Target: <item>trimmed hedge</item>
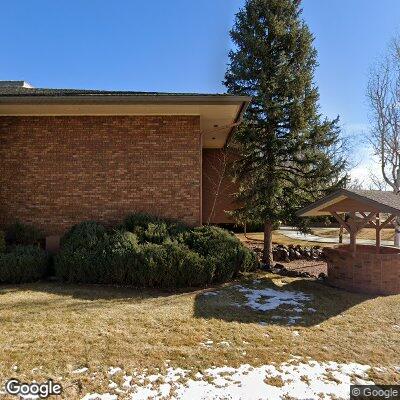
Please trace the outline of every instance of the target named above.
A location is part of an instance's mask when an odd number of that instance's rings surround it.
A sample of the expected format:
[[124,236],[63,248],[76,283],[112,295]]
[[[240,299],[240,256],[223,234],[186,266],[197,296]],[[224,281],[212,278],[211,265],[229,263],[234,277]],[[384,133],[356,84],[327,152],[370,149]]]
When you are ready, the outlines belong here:
[[73,282],[115,284],[165,288],[198,286],[202,286],[215,282],[222,282],[236,277],[239,272],[253,270],[257,265],[255,254],[244,246],[233,234],[216,227],[204,227],[191,229],[184,225],[173,221],[163,220],[144,214],[135,214],[125,219],[122,229],[109,232],[102,225],[95,222],[84,222],[72,228],[62,239],[60,252],[55,258],[55,273],[61,279]]
[[31,245],[37,245],[43,237],[42,232],[35,227],[31,225],[25,224],[18,222],[16,222],[6,228],[6,241],[10,246],[17,245],[24,245],[22,246]]
[[47,267],[48,262],[46,253],[37,246],[15,246],[11,252],[0,254],[0,283],[23,283],[36,281],[44,277]]
[[213,281],[218,282],[222,282],[234,278],[242,271],[248,271],[253,270],[257,262],[255,253],[245,247],[235,235],[221,228],[213,226],[205,226],[194,228],[183,235],[183,241],[191,249],[195,251],[207,259],[215,265],[215,271]]
[[78,225],[72,228],[63,239],[61,243],[62,249],[59,254],[55,255],[54,264],[56,276],[64,280],[75,282],[92,283],[111,283],[122,284],[126,283],[127,267],[130,259],[135,256],[138,250],[137,239],[135,235],[129,232],[115,231],[108,234],[103,226],[93,222]]
[[5,233],[2,231],[0,231],[0,254],[5,252],[6,250],[6,246]]

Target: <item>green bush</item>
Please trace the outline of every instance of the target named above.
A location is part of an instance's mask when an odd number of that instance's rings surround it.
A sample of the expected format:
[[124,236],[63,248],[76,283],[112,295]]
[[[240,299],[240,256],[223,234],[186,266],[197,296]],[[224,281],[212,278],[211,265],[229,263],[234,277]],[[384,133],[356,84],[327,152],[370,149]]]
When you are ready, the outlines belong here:
[[18,245],[13,248],[11,252],[0,254],[0,283],[17,283],[32,282],[40,279],[45,275],[47,267],[47,257],[45,252],[37,246],[22,246]]
[[204,226],[190,230],[182,236],[183,242],[191,249],[195,251],[207,259],[215,265],[214,282],[222,282],[236,277],[240,271],[247,271],[254,270],[257,266],[255,254],[241,243],[239,239],[228,231],[214,226]]
[[134,256],[138,251],[137,239],[135,235],[129,232],[124,232],[117,230],[110,233],[107,233],[104,227],[96,223],[83,223],[74,227],[66,235],[62,241],[60,253],[55,256],[54,265],[56,275],[64,280],[75,282],[94,283],[114,283],[125,284],[127,274],[126,267],[130,258]]
[[0,231],[0,254],[5,252],[6,250],[6,246],[5,233],[2,231]]
[[144,214],[135,214],[123,225],[129,227],[130,231],[119,230],[108,232],[102,225],[92,222],[85,222],[72,228],[62,239],[60,252],[55,258],[55,267],[56,275],[65,280],[76,282],[117,284],[164,288],[202,286],[215,282],[221,282],[236,277],[240,271],[248,271],[256,267],[256,258],[254,253],[244,247],[236,237],[227,231],[216,227],[189,228],[183,224],[153,218]]
[[159,221],[159,218],[156,217],[146,213],[140,213],[142,212],[139,213],[131,214],[126,217],[123,222],[123,228],[131,232],[135,233],[135,230],[140,229],[145,230],[150,223],[155,223]]
[[140,243],[151,243],[160,244],[164,242],[173,240],[189,229],[186,225],[178,221],[158,218],[148,214],[142,213],[138,213],[136,214],[132,214],[125,218],[122,228],[136,234],[138,237]]
[[43,237],[43,233],[32,225],[24,224],[19,222],[15,222],[6,229],[6,240],[8,244],[13,245],[34,245],[38,244]]
[[86,221],[72,227],[63,237],[60,242],[61,247],[68,247],[72,249],[93,248],[97,247],[98,243],[103,241],[105,239],[107,232],[105,227],[99,223],[94,221]]
[[201,286],[211,282],[212,276],[212,267],[205,259],[195,252],[191,251],[187,246],[176,242],[170,242],[162,245],[151,243],[146,244],[141,247],[141,252],[137,261],[132,265],[131,272],[134,276],[131,280],[141,286],[165,288]]
[[148,226],[144,230],[139,238],[141,242],[146,242],[150,243],[161,244],[171,238],[170,237],[167,227],[167,223],[160,221],[156,223],[149,223]]

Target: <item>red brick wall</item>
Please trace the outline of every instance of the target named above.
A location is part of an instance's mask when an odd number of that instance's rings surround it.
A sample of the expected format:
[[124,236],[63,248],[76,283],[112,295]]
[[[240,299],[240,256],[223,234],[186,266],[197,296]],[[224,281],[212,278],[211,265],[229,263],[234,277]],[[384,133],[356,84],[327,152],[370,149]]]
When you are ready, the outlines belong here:
[[393,248],[381,248],[381,252],[377,255],[375,246],[357,246],[357,250],[355,254],[350,251],[350,247],[345,245],[334,248],[325,248],[324,253],[326,257],[328,266],[328,281],[334,286],[352,291],[375,294],[400,294],[400,250]]
[[[230,211],[235,209],[234,193],[237,191],[237,185],[233,183],[228,174],[222,175],[224,160],[223,149],[203,149],[203,176],[202,180],[203,184],[203,209],[202,213],[203,217],[203,223],[206,224],[210,218],[210,223],[231,223],[235,221],[224,211]],[[229,154],[228,164],[230,164],[234,157],[232,154]],[[218,191],[218,187],[221,176],[223,177]],[[216,197],[216,191],[220,194]]]
[[16,220],[33,224],[44,230],[47,235],[60,234],[72,225],[84,220],[98,220],[108,224],[120,222],[125,215],[136,210],[149,212],[195,224],[201,223],[201,145],[199,116],[119,116],[67,117],[0,117],[0,225],[5,225]]

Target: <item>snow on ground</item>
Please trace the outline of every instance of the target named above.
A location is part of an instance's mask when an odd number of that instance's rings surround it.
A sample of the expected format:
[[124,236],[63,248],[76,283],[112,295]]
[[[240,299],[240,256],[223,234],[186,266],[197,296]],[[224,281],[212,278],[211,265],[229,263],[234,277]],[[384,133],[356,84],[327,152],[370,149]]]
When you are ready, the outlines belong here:
[[[302,318],[301,314],[305,312],[308,313],[315,313],[317,309],[307,306],[307,303],[313,300],[313,295],[298,291],[286,290],[270,288],[256,288],[240,285],[236,285],[231,287],[244,295],[246,299],[244,303],[235,303],[232,305],[239,307],[249,307],[254,310],[264,312],[268,312],[276,310],[285,305],[285,315],[274,315],[270,318],[274,320],[281,320],[289,324],[293,324]],[[203,293],[203,296],[216,296],[223,293],[223,291],[219,292],[207,292]],[[253,284],[257,285],[261,281],[255,280]]]
[[117,400],[119,396],[111,394],[107,393],[103,394],[93,393],[95,394],[89,394],[83,397],[82,400]]
[[277,309],[282,305],[288,305],[293,306],[292,311],[297,313],[302,312],[304,303],[308,302],[312,300],[312,296],[299,291],[277,290],[272,288],[256,289],[238,285],[234,287],[244,294],[248,301],[244,305],[258,311],[269,311]]
[[[238,307],[247,307],[260,312],[270,312],[278,309],[282,306],[285,306],[285,313],[278,315],[272,315],[270,319],[282,322],[292,325],[302,319],[302,313],[315,313],[317,309],[307,306],[307,303],[313,300],[313,296],[309,294],[300,291],[282,290],[271,288],[253,288],[241,285],[236,285],[231,287],[244,295],[246,299],[244,303],[234,303],[231,305]],[[206,292],[202,295],[208,297],[222,295],[223,291],[219,292]],[[258,284],[260,281],[254,281],[253,284]]]
[[87,372],[88,370],[88,368],[86,367],[82,367],[84,368],[80,368],[72,371],[73,374],[82,374]]
[[[122,384],[118,391],[131,400],[160,399],[172,398],[177,400],[184,399],[198,400],[213,399],[284,399],[288,398],[297,399],[347,399],[349,395],[349,387],[350,383],[365,384],[374,384],[368,380],[368,372],[371,366],[354,363],[342,364],[334,362],[324,362],[320,363],[315,361],[302,362],[298,359],[294,359],[289,362],[278,365],[264,365],[260,367],[255,367],[245,364],[237,368],[227,367],[213,367],[194,374],[187,370],[169,367],[164,374],[157,374],[149,376],[135,372],[132,376],[124,374]],[[115,400],[117,396],[107,393],[102,395],[95,394],[87,395],[81,400]]]

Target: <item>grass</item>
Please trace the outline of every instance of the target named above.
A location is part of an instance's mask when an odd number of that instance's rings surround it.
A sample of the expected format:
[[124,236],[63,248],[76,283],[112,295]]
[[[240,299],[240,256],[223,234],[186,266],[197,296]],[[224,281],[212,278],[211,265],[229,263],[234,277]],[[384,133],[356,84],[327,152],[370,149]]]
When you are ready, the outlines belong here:
[[[335,246],[335,243],[328,243],[312,242],[304,240],[301,240],[290,238],[282,234],[277,231],[273,231],[273,243],[287,245],[299,245],[309,247],[315,246],[326,247],[331,247]],[[237,235],[242,241],[246,241],[263,242],[263,232],[253,232],[246,234],[247,238],[243,233]]]
[[[400,324],[400,296],[374,297],[351,293],[327,287],[313,281],[279,277],[275,275],[261,273],[244,277],[240,284],[255,285],[252,280],[259,279],[258,287],[282,290],[300,290],[314,297],[306,306],[316,308],[316,313],[305,313],[294,326],[271,318],[278,312],[258,312],[249,308],[234,306],[244,302],[244,296],[230,284],[212,288],[220,295],[203,296],[204,290],[173,293],[125,288],[44,283],[15,286],[0,286],[0,379],[3,383],[12,376],[25,381],[53,379],[62,383],[65,391],[64,397],[70,399],[81,398],[83,393],[109,391],[107,369],[114,365],[127,370],[147,368],[149,374],[157,368],[164,371],[168,362],[170,366],[201,370],[216,365],[236,366],[246,363],[256,366],[264,364],[284,362],[292,355],[307,357],[319,361],[356,362],[387,368],[374,372],[377,382],[392,383],[399,380],[393,366],[399,364],[400,332],[395,326]],[[75,375],[72,370],[87,366],[94,375]],[[284,316],[287,312],[283,305],[279,313]],[[203,344],[211,339],[214,343],[209,346]],[[294,330],[299,332],[298,336],[293,335]]]
[[[339,228],[314,228],[312,230],[313,234],[324,237],[339,237]],[[356,238],[364,239],[375,240],[376,236],[376,231],[372,228],[364,228],[359,231]],[[381,233],[381,239],[384,240],[390,240],[390,241],[394,240],[394,229],[383,229]],[[349,236],[348,232],[344,230],[344,236]]]

